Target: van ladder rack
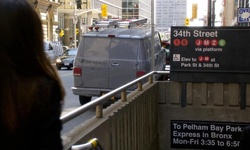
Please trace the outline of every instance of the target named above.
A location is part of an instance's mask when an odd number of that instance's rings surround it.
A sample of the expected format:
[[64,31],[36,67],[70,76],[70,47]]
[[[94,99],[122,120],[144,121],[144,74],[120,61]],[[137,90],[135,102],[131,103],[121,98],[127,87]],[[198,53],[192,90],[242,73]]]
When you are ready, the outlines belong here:
[[104,21],[95,21],[93,25],[91,26],[94,27],[101,27],[106,28],[115,27],[113,28],[120,27],[125,27],[130,28],[138,26],[142,26],[143,24],[147,23],[147,19],[145,18],[143,19],[137,19],[128,21],[124,21],[112,20],[112,19]]
[[103,28],[107,27],[106,28],[112,27],[116,27],[117,25],[117,21],[94,21],[96,22],[92,25],[95,27],[105,27]]
[[137,26],[141,26],[145,24],[146,22],[147,24],[147,18],[143,18],[145,19],[138,19],[129,21],[119,22],[118,21],[118,26],[121,27],[127,26],[129,28]]

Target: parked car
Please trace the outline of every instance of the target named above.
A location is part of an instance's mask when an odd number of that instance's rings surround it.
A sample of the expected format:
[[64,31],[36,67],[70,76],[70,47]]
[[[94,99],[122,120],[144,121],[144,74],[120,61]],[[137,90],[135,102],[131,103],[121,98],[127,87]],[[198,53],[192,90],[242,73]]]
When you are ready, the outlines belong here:
[[56,41],[52,42],[53,41],[44,41],[44,50],[46,54],[48,59],[49,59],[51,63],[54,63],[59,56],[62,55],[63,51],[63,48],[60,42]]
[[[131,81],[152,71],[151,64],[153,58],[154,58],[155,70],[163,70],[165,66],[166,51],[161,49],[161,42],[159,34],[157,31],[154,33],[155,57],[152,57],[151,46],[152,37],[150,28],[109,28],[104,30],[87,32],[82,36],[75,59],[73,70],[74,78],[74,87],[72,87],[73,94],[79,95],[79,100],[82,105],[91,101],[91,98],[95,96],[100,96]],[[129,90],[134,90],[136,86],[129,88]]]
[[53,46],[51,45],[53,45],[51,41],[44,41],[44,50],[46,54],[48,59],[52,62],[54,61],[56,57],[55,56],[53,52]]
[[56,66],[59,71],[62,67],[66,67],[67,69],[71,69],[73,66],[74,59],[76,55],[77,51],[77,49],[73,48],[72,49],[68,49],[64,51],[62,55],[58,58],[56,60]]

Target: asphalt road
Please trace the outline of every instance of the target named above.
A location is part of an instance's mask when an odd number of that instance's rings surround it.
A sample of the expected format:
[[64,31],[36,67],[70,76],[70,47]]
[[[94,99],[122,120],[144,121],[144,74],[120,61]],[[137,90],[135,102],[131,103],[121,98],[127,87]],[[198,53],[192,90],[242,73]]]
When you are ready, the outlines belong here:
[[[71,111],[81,106],[79,102],[79,100],[78,96],[73,94],[71,88],[73,85],[73,74],[72,70],[67,70],[63,68],[62,70],[58,70],[58,73],[60,77],[66,93],[66,95],[64,99],[64,102],[62,116]],[[94,116],[95,114],[95,109],[91,110],[68,122],[63,125],[63,129],[62,134],[69,132],[72,129],[76,126],[80,124],[86,120]]]

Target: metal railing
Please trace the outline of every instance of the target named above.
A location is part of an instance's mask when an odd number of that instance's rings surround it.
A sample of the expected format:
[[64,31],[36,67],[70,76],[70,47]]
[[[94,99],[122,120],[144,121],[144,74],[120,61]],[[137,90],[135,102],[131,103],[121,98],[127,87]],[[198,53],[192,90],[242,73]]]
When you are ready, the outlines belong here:
[[102,118],[103,116],[103,106],[102,104],[110,99],[114,96],[118,94],[121,94],[121,99],[122,101],[126,101],[127,99],[127,92],[129,88],[130,87],[135,85],[136,84],[137,84],[137,88],[139,91],[143,90],[143,82],[147,77],[149,83],[153,83],[155,73],[156,74],[162,74],[160,75],[166,74],[166,75],[170,73],[169,68],[165,71],[153,71],[128,83],[96,99],[91,101],[88,103],[79,107],[72,111],[64,115],[60,118],[63,124],[69,121],[86,112],[96,107],[96,117],[98,118]]
[[[64,115],[60,118],[63,124],[67,122],[88,111],[91,109],[96,108],[96,118],[102,118],[103,116],[103,103],[109,100],[113,97],[118,94],[121,94],[121,100],[125,102],[126,100],[127,102],[127,95],[128,89],[136,84],[137,84],[137,90],[142,92],[143,88],[143,84],[145,83],[145,79],[148,78],[148,84],[152,84],[155,78],[154,74],[155,75],[164,75],[169,76],[170,70],[168,66],[165,71],[153,71],[128,83],[98,98],[93,100],[87,104],[83,105],[76,109]],[[73,145],[71,147],[72,150],[89,150],[93,149],[97,150],[101,150],[103,149],[96,137],[83,144]]]
[[88,141],[88,142],[84,144],[76,145],[72,146],[71,150],[95,150],[93,149],[98,150],[103,150],[103,149],[97,138],[94,138]]

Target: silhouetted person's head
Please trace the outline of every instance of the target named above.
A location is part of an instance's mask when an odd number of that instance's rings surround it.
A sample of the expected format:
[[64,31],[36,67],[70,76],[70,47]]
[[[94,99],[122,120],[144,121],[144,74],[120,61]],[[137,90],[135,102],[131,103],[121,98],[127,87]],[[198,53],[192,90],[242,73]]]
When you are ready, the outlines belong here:
[[39,62],[41,61],[46,61],[46,56],[43,50],[43,32],[40,18],[34,8],[25,0],[0,0],[0,60],[1,62],[0,66],[7,66],[11,68],[26,74],[39,74],[44,70],[40,68],[44,66]]

